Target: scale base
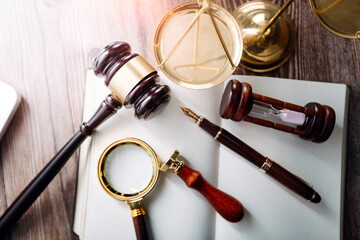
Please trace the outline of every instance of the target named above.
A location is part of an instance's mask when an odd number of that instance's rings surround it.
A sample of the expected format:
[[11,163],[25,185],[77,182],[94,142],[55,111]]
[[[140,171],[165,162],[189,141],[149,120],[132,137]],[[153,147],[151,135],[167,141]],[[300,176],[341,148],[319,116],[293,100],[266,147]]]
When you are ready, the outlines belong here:
[[241,5],[232,14],[238,23],[243,36],[243,54],[239,65],[244,68],[256,72],[267,72],[275,69],[279,67],[288,60],[295,47],[296,37],[295,25],[289,15],[285,11],[271,26],[271,27],[262,34],[261,32],[270,20],[280,8],[280,6],[268,1],[251,1]]

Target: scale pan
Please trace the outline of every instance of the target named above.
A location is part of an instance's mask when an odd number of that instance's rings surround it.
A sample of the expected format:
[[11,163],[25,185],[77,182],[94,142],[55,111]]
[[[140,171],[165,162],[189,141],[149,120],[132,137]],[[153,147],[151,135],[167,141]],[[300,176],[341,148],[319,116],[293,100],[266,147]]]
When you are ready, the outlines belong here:
[[310,0],[311,5],[314,13],[323,26],[333,33],[340,36],[347,38],[356,38],[360,39],[360,0]]
[[166,14],[160,23],[156,31],[154,39],[154,51],[156,60],[160,68],[168,78],[180,86],[192,89],[204,89],[216,86],[224,81],[234,72],[240,61],[242,53],[242,39],[239,27],[231,14],[221,7],[211,2],[207,5],[198,4],[197,0],[192,2],[187,2],[176,7]]

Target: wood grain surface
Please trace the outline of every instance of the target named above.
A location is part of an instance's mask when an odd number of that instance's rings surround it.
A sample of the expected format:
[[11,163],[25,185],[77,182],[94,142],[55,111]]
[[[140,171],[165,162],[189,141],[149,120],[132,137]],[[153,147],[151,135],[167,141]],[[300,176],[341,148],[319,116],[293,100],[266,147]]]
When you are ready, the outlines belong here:
[[[115,40],[124,40],[130,43],[134,51],[140,53],[151,63],[156,66],[153,51],[153,38],[157,25],[166,12],[176,5],[185,2],[180,0],[75,0],[2,0],[0,4],[0,80],[11,84],[22,97],[21,105],[0,144],[0,215],[28,183],[79,128],[81,123],[85,77],[85,71],[90,65],[90,60],[96,50]],[[295,52],[286,64],[272,72],[258,75],[326,82],[345,83],[351,88],[350,97],[348,131],[347,166],[345,197],[344,226],[344,239],[360,239],[360,78],[360,41],[342,38],[332,34],[319,23],[312,12],[308,1],[297,0],[289,7],[288,12],[294,20],[298,35]],[[77,154],[75,154],[34,204],[20,220],[9,236],[2,236],[6,239],[74,239],[78,238],[72,232],[72,223],[76,186]],[[230,11],[246,1],[217,0],[217,3]],[[237,74],[256,75],[243,69],[237,69]],[[278,0],[274,2],[282,5],[285,1]]]

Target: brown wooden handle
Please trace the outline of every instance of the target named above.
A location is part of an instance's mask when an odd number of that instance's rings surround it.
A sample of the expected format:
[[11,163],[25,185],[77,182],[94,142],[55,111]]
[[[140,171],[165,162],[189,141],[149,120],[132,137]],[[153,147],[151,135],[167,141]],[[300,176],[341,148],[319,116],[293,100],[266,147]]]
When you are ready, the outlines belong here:
[[65,145],[34,178],[6,210],[0,219],[0,235],[11,230],[12,225],[16,223],[17,221],[26,211],[44,190],[65,164],[75,151],[81,144],[85,140],[87,136],[91,135],[98,125],[99,125],[109,117],[115,113],[121,107],[121,103],[116,100],[112,95],[109,95],[101,104],[99,108],[92,118],[87,123],[83,123],[80,127],[80,129]]
[[209,202],[220,215],[225,219],[231,222],[238,222],[243,218],[244,214],[244,209],[242,205],[238,200],[214,187],[210,184],[202,177],[201,173],[190,168],[184,165],[178,173],[177,175],[185,182],[187,186],[196,190],[202,194]]
[[137,240],[148,240],[149,238],[148,233],[146,228],[146,224],[145,217],[144,215],[140,215],[133,217],[133,222],[136,234]]

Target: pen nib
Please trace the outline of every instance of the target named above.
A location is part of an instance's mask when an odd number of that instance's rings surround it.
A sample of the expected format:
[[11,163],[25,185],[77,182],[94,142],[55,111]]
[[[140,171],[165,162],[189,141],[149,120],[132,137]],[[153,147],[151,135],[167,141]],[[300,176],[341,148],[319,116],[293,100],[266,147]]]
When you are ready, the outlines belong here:
[[188,108],[185,108],[180,106],[181,109],[186,116],[191,119],[195,122],[196,122],[196,123],[200,121],[200,117],[197,115],[192,111]]

